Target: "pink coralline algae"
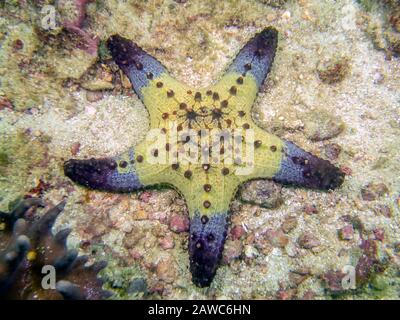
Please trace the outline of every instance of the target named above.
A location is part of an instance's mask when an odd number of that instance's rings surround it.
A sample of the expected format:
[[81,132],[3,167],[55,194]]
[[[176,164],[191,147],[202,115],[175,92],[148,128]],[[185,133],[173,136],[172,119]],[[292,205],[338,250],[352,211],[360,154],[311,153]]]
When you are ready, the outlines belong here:
[[189,229],[189,220],[187,216],[180,215],[176,214],[175,214],[170,218],[169,225],[170,230],[171,230],[177,233],[187,232]]
[[62,23],[63,27],[69,32],[73,33],[81,40],[78,48],[84,51],[93,56],[97,56],[97,53],[99,41],[98,37],[94,37],[89,33],[83,29],[83,25],[86,15],[86,6],[92,0],[75,0],[74,2],[77,13],[75,19],[71,20],[64,20]]

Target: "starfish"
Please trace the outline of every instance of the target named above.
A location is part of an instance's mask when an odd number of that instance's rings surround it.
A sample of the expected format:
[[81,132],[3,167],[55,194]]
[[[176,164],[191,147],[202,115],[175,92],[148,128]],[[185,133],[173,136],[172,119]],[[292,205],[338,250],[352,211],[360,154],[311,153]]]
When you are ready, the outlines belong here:
[[147,108],[150,118],[150,130],[145,140],[118,156],[108,158],[77,160],[73,158],[64,164],[64,174],[77,183],[90,188],[113,192],[131,192],[156,185],[174,188],[185,198],[190,217],[189,240],[189,256],[192,281],[199,287],[209,286],[214,278],[223,250],[229,218],[229,205],[241,183],[253,179],[267,178],[283,184],[324,190],[335,189],[343,183],[345,174],[332,164],[305,151],[294,144],[269,133],[258,127],[251,117],[251,108],[274,60],[278,39],[278,31],[272,27],[268,27],[253,37],[240,51],[223,76],[213,85],[197,90],[173,78],[162,64],[132,41],[115,34],[106,42],[114,60],[130,80],[134,91]]

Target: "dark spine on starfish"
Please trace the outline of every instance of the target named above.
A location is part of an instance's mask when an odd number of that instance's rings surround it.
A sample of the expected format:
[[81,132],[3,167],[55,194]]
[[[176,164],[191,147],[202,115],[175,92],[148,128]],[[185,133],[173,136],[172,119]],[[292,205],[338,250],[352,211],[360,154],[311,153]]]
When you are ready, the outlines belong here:
[[328,161],[317,157],[305,151],[289,141],[285,141],[283,149],[283,157],[281,163],[280,169],[273,178],[277,182],[284,184],[288,184],[323,190],[335,189],[343,183],[345,175],[340,169],[336,167]]
[[72,159],[64,163],[64,171],[65,175],[75,182],[84,186],[94,189],[116,192],[131,192],[143,187],[136,172],[133,164],[129,164],[124,160],[122,166],[130,166],[126,172],[119,172],[118,167],[120,164],[113,158],[104,158],[102,159],[96,159],[80,160]]
[[143,97],[141,90],[143,87],[147,86],[149,81],[154,77],[155,78],[161,74],[167,72],[165,67],[160,62],[150,55],[148,54],[133,42],[118,35],[113,35],[108,39],[107,44],[108,48],[112,55],[113,59],[128,77],[129,78],[134,90],[138,96],[142,99]]
[[227,72],[236,72],[244,75],[251,74],[256,81],[259,88],[261,86],[270,70],[274,59],[278,41],[278,33],[276,29],[272,27],[268,27],[256,35],[242,48],[229,68]]
[[209,217],[205,216],[201,217],[199,214],[195,214],[190,223],[189,258],[190,256],[190,268],[193,283],[200,287],[205,287],[210,285],[215,275],[219,263],[221,259],[224,245],[227,233],[227,213],[217,213],[219,214],[214,214]]

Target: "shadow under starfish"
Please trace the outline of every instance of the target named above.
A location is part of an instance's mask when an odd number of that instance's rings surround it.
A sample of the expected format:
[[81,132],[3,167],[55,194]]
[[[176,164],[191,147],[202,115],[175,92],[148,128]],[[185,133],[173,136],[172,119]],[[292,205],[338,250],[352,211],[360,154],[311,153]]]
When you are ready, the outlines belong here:
[[[175,188],[184,196],[189,209],[190,225],[189,256],[193,283],[201,287],[209,286],[215,275],[222,253],[226,236],[230,203],[239,185],[251,179],[268,178],[280,183],[324,190],[337,188],[344,182],[344,173],[330,163],[303,150],[291,142],[285,141],[259,128],[251,118],[251,108],[274,60],[278,39],[278,32],[270,26],[256,35],[241,50],[220,80],[211,86],[197,90],[175,80],[162,64],[131,41],[116,35],[110,37],[107,44],[114,60],[128,77],[135,92],[146,106],[150,116],[151,129],[146,139],[123,154],[110,158],[83,160],[69,160],[64,165],[65,174],[74,181],[89,188],[117,192],[130,192],[154,185],[166,185]],[[225,137],[218,136],[219,140],[202,144],[205,131],[216,130]],[[191,147],[198,147],[203,160],[195,162],[187,161],[191,156]],[[243,147],[250,156],[243,160],[239,147]]]

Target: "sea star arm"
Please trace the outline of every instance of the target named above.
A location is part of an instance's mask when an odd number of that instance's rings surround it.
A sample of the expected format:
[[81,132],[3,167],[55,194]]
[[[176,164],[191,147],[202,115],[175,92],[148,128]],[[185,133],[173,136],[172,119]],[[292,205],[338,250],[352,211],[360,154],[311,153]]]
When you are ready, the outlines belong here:
[[320,158],[309,153],[299,147],[293,143],[288,141],[283,141],[283,145],[281,151],[283,156],[278,170],[272,177],[274,181],[284,184],[295,185],[314,189],[327,190],[334,189],[340,187],[344,181],[345,175],[340,169],[332,164],[328,161]]
[[119,192],[130,192],[141,188],[144,186],[141,182],[136,171],[136,166],[135,162],[137,159],[133,149],[130,149],[129,151],[119,156],[106,158],[81,160],[71,159],[64,163],[64,173],[72,180],[84,186],[94,189]]
[[255,82],[258,90],[260,88],[271,68],[274,60],[278,39],[278,33],[276,29],[272,27],[266,28],[251,39],[240,51],[228,69],[226,74],[232,73],[236,73],[239,75],[251,77]]
[[216,92],[221,92],[223,97],[229,102],[229,107],[242,114],[250,112],[257,95],[272,66],[274,60],[278,39],[278,33],[276,29],[272,27],[268,27],[253,37],[239,52],[234,60],[220,80],[213,87]]
[[107,44],[114,60],[128,77],[135,92],[145,105],[150,115],[150,128],[159,128],[164,123],[172,119],[176,120],[176,112],[172,114],[173,111],[178,110],[180,105],[189,105],[195,96],[191,96],[191,89],[186,85],[178,81],[170,75],[166,68],[156,59],[142,49],[135,43],[118,35],[114,35],[109,38]]
[[[286,185],[292,185],[314,189],[327,190],[338,188],[343,183],[345,175],[340,169],[329,162],[306,151],[289,141],[282,139],[263,130],[255,128],[254,133],[254,139],[251,139],[246,145],[246,150],[251,150],[250,156],[246,154],[243,161],[245,164],[237,167],[238,177],[242,182],[252,179],[263,178],[271,179],[279,183]],[[251,148],[248,147],[251,143]]]

